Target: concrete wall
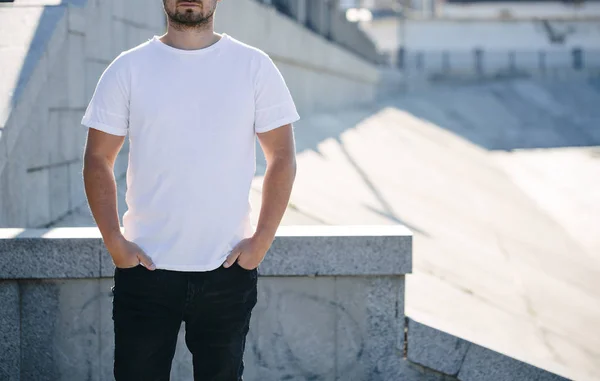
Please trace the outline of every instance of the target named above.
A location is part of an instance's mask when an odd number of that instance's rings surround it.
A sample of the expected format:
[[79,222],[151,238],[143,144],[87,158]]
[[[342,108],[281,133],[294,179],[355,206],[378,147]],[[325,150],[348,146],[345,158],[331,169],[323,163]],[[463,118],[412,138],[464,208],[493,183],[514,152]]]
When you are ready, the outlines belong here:
[[[259,268],[259,300],[253,312],[245,357],[246,366],[245,379],[252,381],[307,380],[390,380],[413,374],[403,361],[404,331],[404,275],[411,271],[411,235],[404,227],[309,227],[281,229],[271,250]],[[114,268],[96,229],[86,228],[43,230],[0,229],[0,338],[0,380],[111,380],[114,339],[113,333],[111,288]],[[172,371],[172,380],[192,380],[191,356],[185,346],[182,330]]]
[[[0,227],[45,227],[64,219],[72,210],[86,204],[80,168],[86,131],[79,123],[99,77],[105,68],[120,52],[164,31],[164,15],[158,1],[152,7],[142,0],[42,0],[38,1],[18,0],[13,4],[0,6],[0,96]],[[370,102],[376,97],[379,74],[373,65],[276,12],[274,8],[251,0],[223,1],[218,10],[216,31],[225,32],[247,43],[258,46],[271,55],[284,75],[302,116],[320,110]],[[115,172],[121,178],[127,167],[128,144],[119,155]]]
[[[34,2],[17,0],[15,4],[0,7],[0,105],[0,226],[24,226],[41,227],[61,219],[73,209],[85,203],[81,172],[82,164],[81,160],[86,131],[79,123],[101,73],[118,53],[143,41],[148,37],[164,30],[164,20],[160,7],[147,7],[143,1],[97,0],[64,2],[47,0]],[[124,172],[127,147],[118,162],[117,174]]]
[[308,28],[329,40],[334,42],[372,63],[377,64],[382,63],[382,58],[378,52],[374,43],[358,26],[356,23],[350,22],[346,19],[345,12],[339,8],[339,0],[253,0],[267,4],[271,4],[281,12],[294,19]]
[[[563,381],[563,378],[416,322],[405,317],[405,275],[412,271],[412,235],[403,226],[310,226],[281,228],[269,253],[259,267],[258,302],[253,310],[245,353],[245,380],[254,381],[306,380],[373,381],[405,380],[410,381],[508,381],[518,380]],[[59,228],[47,230],[0,229],[0,344],[0,379],[8,381],[79,380],[112,380],[114,345],[111,290],[114,267],[96,228]],[[185,345],[182,325],[171,374],[173,380],[192,380],[191,356]]]

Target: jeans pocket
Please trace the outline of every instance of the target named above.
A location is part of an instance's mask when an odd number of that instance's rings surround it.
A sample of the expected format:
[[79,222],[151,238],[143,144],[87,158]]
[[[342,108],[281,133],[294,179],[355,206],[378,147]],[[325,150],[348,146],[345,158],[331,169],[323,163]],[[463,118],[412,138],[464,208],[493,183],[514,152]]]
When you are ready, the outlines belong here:
[[122,272],[129,272],[137,270],[143,267],[144,267],[140,262],[138,265],[131,267],[123,268],[119,267],[115,267],[117,271]]
[[257,271],[257,268],[249,269],[247,269],[241,266],[237,260],[233,263],[242,270],[248,272],[253,272]]
[[237,266],[241,271],[244,276],[244,278],[248,275],[250,279],[253,284],[256,285],[257,280],[258,276],[258,267],[253,269],[247,269],[243,267],[236,261],[233,266]]

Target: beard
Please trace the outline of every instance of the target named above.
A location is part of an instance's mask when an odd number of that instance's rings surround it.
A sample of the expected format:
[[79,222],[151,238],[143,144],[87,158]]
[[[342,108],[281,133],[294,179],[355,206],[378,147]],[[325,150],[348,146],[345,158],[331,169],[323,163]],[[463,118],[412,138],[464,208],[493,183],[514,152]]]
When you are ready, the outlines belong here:
[[[196,11],[187,9],[179,9],[176,4],[182,1],[178,0],[173,1],[173,8],[167,5],[168,0],[163,0],[165,12],[169,20],[170,25],[179,30],[188,29],[202,29],[212,21],[216,8],[216,1],[209,0],[201,1],[186,0],[186,2],[195,3],[199,5],[200,10]],[[206,6],[211,7],[206,10]]]

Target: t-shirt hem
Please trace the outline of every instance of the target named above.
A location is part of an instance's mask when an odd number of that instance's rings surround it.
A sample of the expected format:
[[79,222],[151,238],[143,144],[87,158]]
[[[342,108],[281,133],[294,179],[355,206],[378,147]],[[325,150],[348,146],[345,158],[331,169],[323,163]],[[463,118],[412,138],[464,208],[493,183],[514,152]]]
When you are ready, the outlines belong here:
[[87,127],[93,128],[113,135],[123,136],[127,136],[127,130],[125,130],[104,124],[100,122],[87,118],[83,118],[81,124]]
[[183,265],[169,264],[155,263],[156,269],[170,270],[175,271],[212,271],[220,267],[225,261],[225,258],[217,263],[206,266],[192,265]]
[[297,113],[294,115],[290,115],[286,117],[282,118],[270,123],[264,127],[260,128],[261,129],[257,128],[254,130],[258,133],[263,133],[291,123],[293,123],[299,120],[300,118],[298,114]]

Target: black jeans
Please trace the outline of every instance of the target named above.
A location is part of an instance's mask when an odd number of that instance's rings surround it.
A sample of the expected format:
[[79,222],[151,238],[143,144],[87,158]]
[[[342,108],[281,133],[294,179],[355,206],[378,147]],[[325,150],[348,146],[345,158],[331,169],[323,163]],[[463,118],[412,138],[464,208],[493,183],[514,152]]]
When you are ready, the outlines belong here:
[[116,268],[113,290],[113,312],[115,343],[114,376],[117,381],[156,381],[169,380],[178,334],[182,321],[185,321],[185,342],[193,357],[194,380],[199,381],[241,381],[244,368],[243,355],[252,310],[257,301],[257,269],[246,270],[236,263],[229,268],[221,266],[215,270],[203,272],[188,272],[161,270],[150,271],[141,265],[126,269]]

